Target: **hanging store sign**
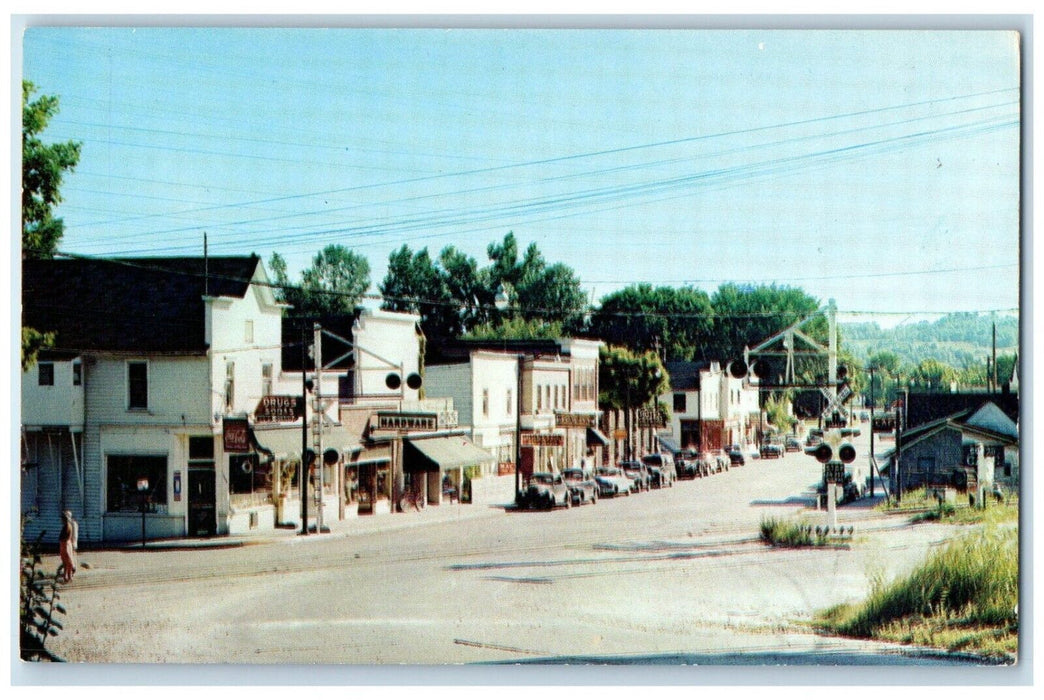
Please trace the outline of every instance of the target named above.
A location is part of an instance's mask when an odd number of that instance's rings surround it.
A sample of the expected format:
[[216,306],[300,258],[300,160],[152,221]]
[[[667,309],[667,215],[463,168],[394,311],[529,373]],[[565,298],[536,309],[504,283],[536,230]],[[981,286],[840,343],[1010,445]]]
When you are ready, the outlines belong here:
[[223,418],[223,437],[224,451],[227,453],[245,453],[250,452],[251,448],[249,437],[249,429],[247,419],[243,418]]
[[589,414],[583,414],[555,412],[555,426],[559,428],[583,428],[594,427],[594,417]]
[[302,397],[287,395],[267,395],[262,398],[255,409],[254,416],[255,423],[276,423],[293,422],[301,418],[304,414]]
[[528,447],[560,447],[564,446],[564,436],[560,434],[545,434],[523,433],[520,437],[520,445]]
[[642,428],[661,428],[666,427],[666,417],[659,408],[642,407],[637,410],[637,427]]
[[377,430],[408,431],[414,430],[423,431],[434,431],[438,429],[438,415],[434,413],[421,413],[377,412]]

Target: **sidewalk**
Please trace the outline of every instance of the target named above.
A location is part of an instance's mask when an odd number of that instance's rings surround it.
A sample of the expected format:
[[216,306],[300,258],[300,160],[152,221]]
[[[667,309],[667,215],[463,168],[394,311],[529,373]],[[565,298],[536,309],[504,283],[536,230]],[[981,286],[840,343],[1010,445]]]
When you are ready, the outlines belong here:
[[121,543],[101,543],[83,548],[81,556],[104,551],[162,551],[231,548],[254,545],[300,542],[375,533],[456,521],[473,520],[501,515],[505,512],[505,504],[453,504],[428,505],[419,511],[373,515],[349,515],[343,520],[337,520],[335,510],[331,519],[327,514],[322,532],[316,534],[314,514],[309,519],[310,532],[306,535],[302,534],[299,518],[292,527],[279,527],[273,530],[261,530],[252,532],[206,537],[161,539]]

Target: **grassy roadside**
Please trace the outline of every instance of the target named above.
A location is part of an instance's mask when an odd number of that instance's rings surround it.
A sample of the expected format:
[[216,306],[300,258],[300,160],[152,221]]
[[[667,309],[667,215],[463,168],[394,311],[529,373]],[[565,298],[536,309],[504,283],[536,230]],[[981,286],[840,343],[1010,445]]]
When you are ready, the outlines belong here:
[[831,528],[816,526],[808,522],[774,517],[764,517],[760,524],[760,537],[762,541],[773,546],[788,547],[818,547],[835,546],[842,543],[850,543],[855,529],[851,527]]
[[876,580],[868,598],[861,603],[839,605],[822,612],[815,622],[821,628],[838,635],[893,641],[977,654],[997,659],[1014,660],[1018,650],[1018,533],[1015,527],[990,523],[950,542],[944,549],[936,552],[911,573],[888,584]]

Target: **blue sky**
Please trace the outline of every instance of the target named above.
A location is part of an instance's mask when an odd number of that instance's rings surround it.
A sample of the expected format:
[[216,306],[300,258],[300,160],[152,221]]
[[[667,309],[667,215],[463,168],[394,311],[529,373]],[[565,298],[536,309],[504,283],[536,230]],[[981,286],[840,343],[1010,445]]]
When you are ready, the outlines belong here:
[[1014,309],[1019,304],[1019,52],[1017,35],[1005,32],[833,31],[227,29],[31,27],[23,36],[23,75],[62,102],[46,138],[84,142],[80,165],[64,186],[65,251],[89,255],[201,255],[204,231],[213,255],[281,252],[295,276],[329,242],[346,245],[369,258],[374,293],[393,249],[456,246],[485,263],[485,247],[512,230],[524,246],[534,240],[549,261],[570,264],[594,299],[633,282],[693,286],[712,292],[724,281],[791,284],[824,301],[833,297],[846,318],[892,325],[928,312]]

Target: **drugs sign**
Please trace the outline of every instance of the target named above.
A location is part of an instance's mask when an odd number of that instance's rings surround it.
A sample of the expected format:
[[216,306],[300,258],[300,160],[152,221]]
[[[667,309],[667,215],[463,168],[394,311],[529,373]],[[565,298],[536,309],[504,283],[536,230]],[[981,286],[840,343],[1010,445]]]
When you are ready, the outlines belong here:
[[301,396],[277,395],[267,395],[262,398],[256,408],[254,414],[255,423],[270,423],[293,422],[300,418],[303,414],[303,402]]

